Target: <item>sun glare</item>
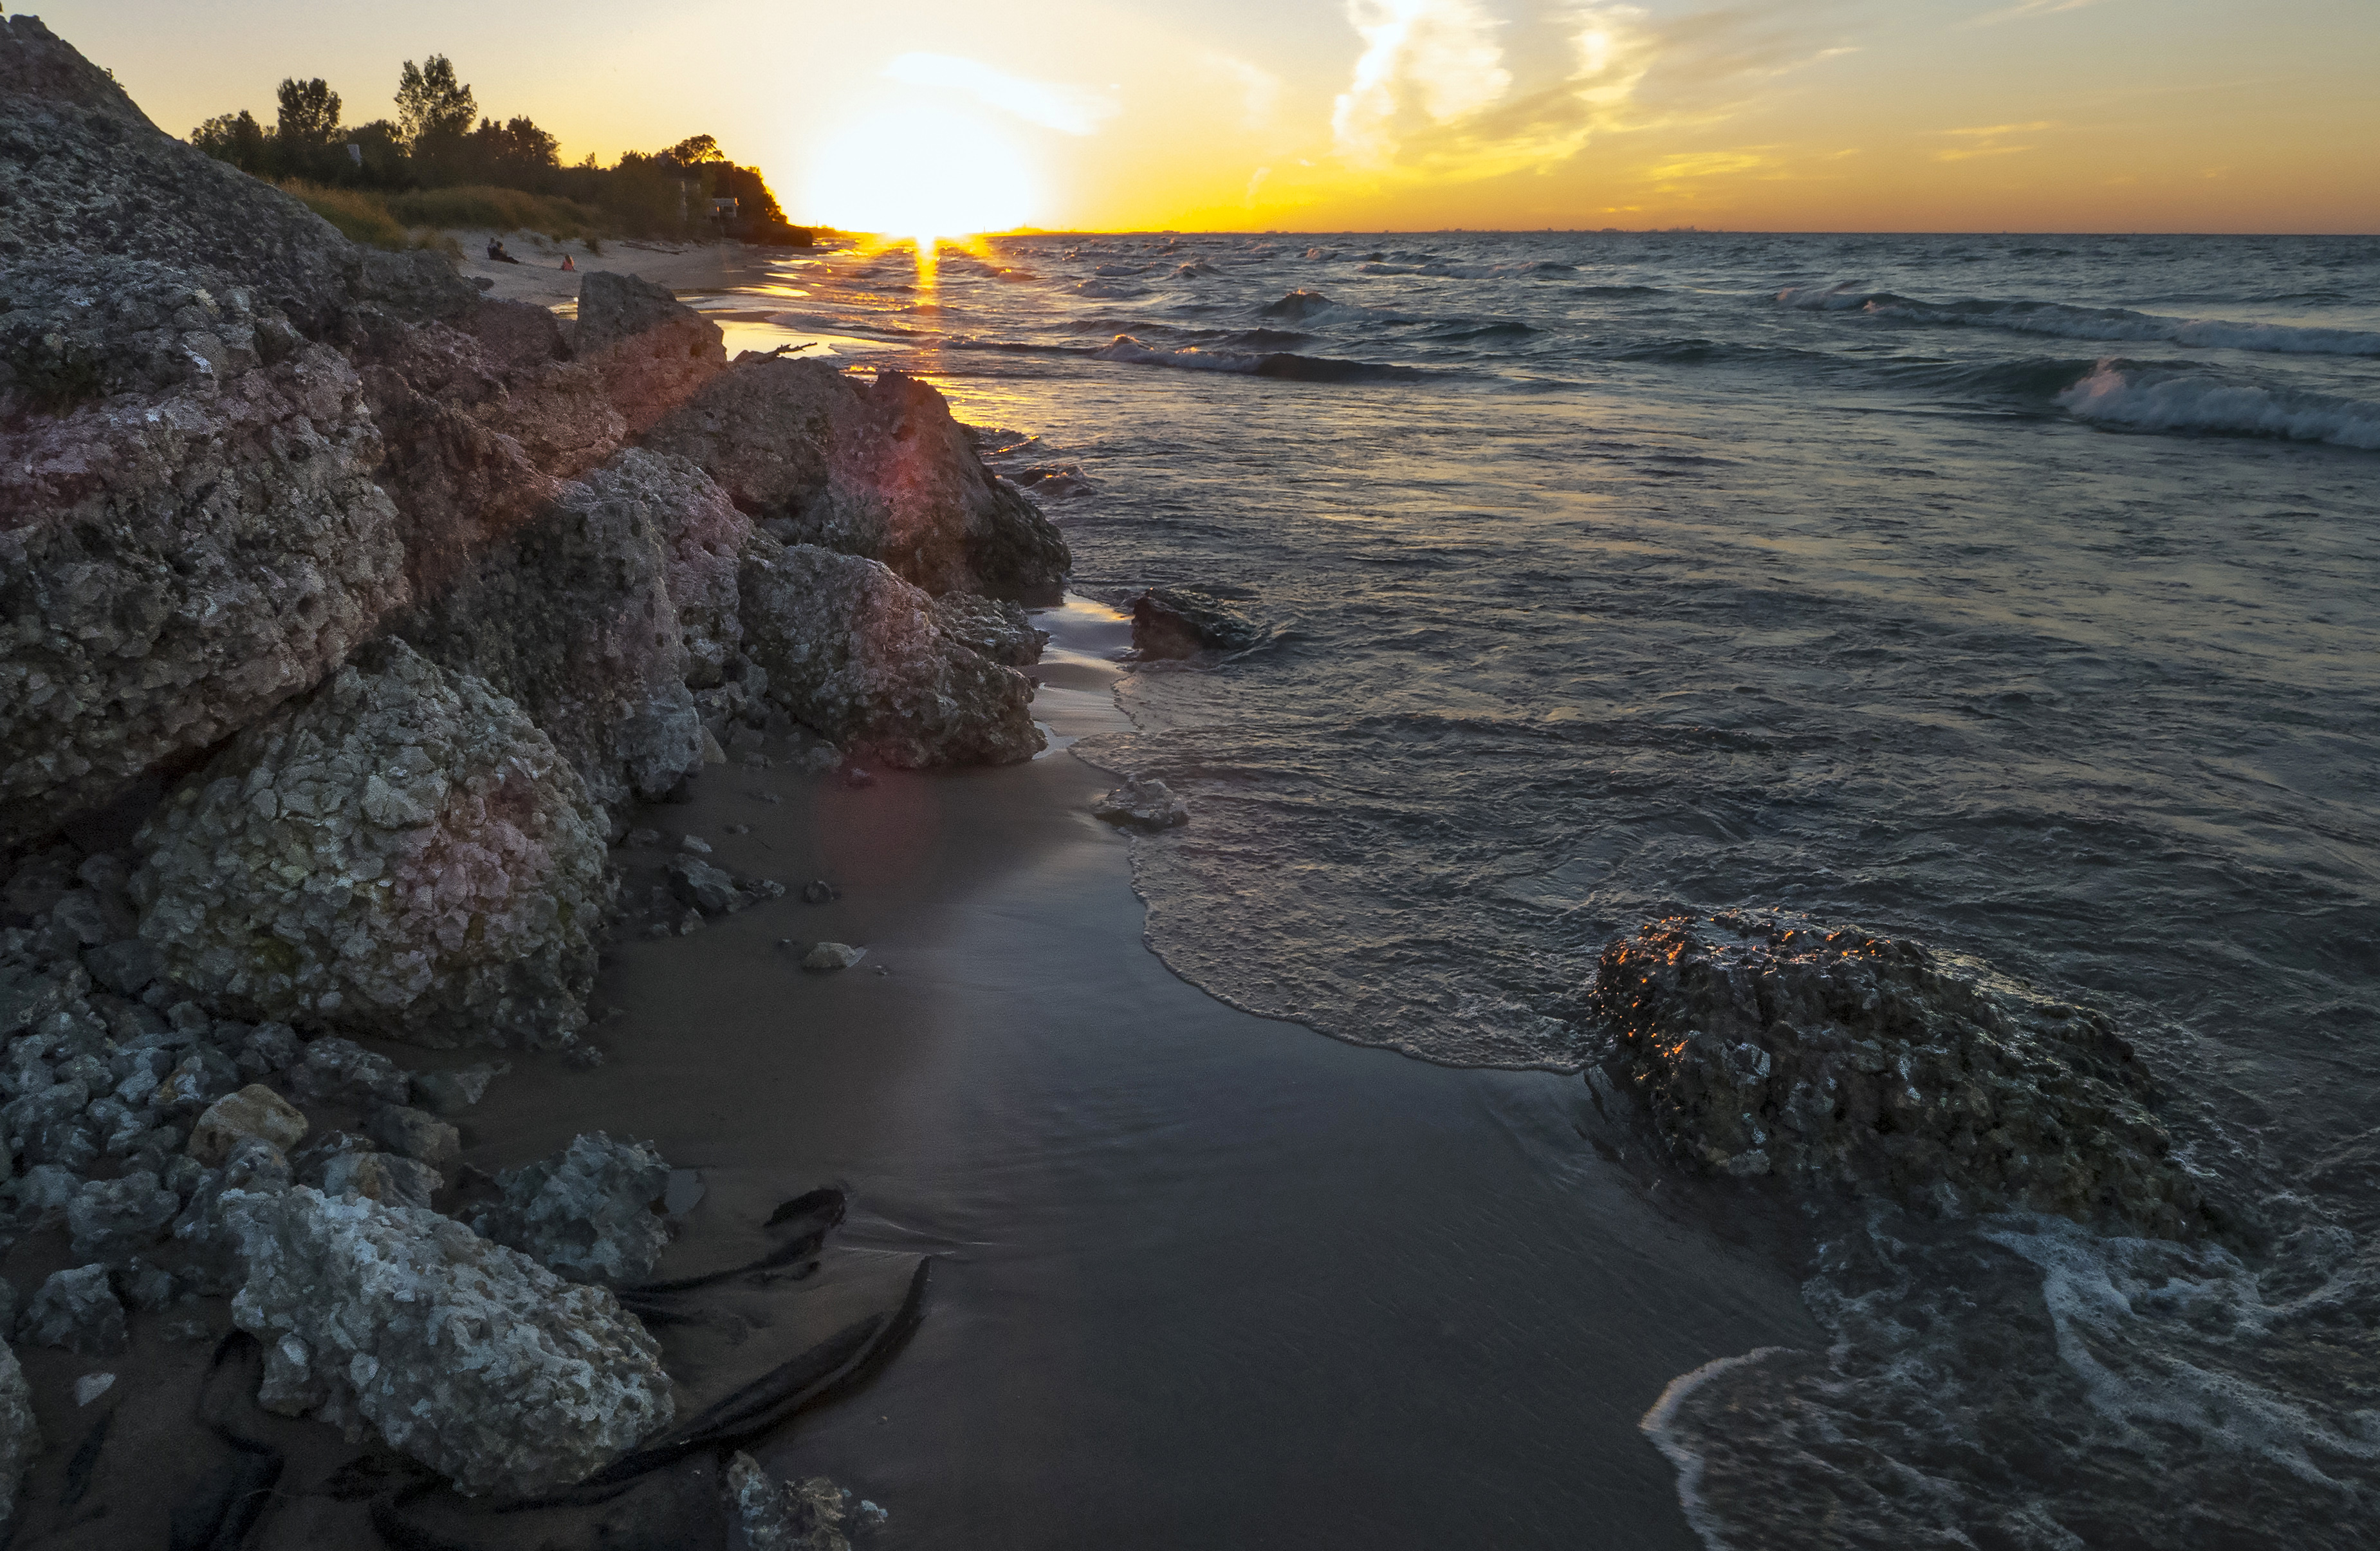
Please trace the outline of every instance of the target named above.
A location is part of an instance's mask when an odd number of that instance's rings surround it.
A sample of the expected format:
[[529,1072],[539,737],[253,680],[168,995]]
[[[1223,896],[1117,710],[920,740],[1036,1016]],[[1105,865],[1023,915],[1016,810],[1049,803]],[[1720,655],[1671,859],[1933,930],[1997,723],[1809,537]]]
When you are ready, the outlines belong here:
[[931,265],[937,239],[1015,226],[1034,204],[1035,182],[1017,150],[990,126],[957,113],[930,106],[880,110],[850,125],[823,145],[811,169],[808,209],[813,217],[844,229],[916,241],[921,270]]

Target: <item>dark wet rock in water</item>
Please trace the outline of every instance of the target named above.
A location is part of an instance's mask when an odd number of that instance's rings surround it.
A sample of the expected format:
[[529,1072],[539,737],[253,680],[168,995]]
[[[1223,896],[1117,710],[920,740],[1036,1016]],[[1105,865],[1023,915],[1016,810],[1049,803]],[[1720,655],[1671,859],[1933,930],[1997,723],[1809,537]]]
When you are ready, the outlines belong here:
[[1049,636],[1033,626],[1021,604],[955,592],[933,598],[930,607],[936,624],[948,637],[976,651],[990,661],[1022,669],[1038,663]]
[[1189,817],[1188,804],[1160,781],[1132,778],[1095,801],[1092,811],[1097,817],[1116,825],[1158,830],[1187,824]]
[[317,1102],[328,1100],[360,1105],[368,1103],[402,1104],[408,1095],[408,1077],[388,1058],[342,1037],[325,1036],[305,1045],[303,1057],[290,1069],[291,1086],[300,1098]]
[[806,544],[786,548],[757,534],[744,549],[741,592],[746,649],[795,714],[844,748],[901,767],[1022,762],[1042,750],[1046,740],[1031,720],[1031,681],[950,637],[938,625],[927,595],[876,562]]
[[829,972],[847,969],[860,962],[866,957],[867,949],[834,942],[819,942],[808,951],[801,962],[802,970],[817,972]]
[[672,1169],[650,1145],[612,1141],[604,1132],[584,1133],[555,1155],[497,1176],[502,1201],[471,1218],[473,1229],[528,1256],[574,1282],[628,1287],[648,1280],[668,1239],[664,1219],[651,1209],[671,1188]]
[[674,1403],[657,1344],[607,1290],[568,1283],[528,1259],[434,1213],[357,1198],[334,1200],[302,1185],[274,1195],[233,1196],[225,1208],[239,1237],[246,1279],[232,1305],[235,1323],[259,1338],[267,1355],[260,1402],[285,1414],[309,1413],[356,1432],[370,1426],[391,1447],[450,1478],[463,1493],[536,1494],[577,1482],[613,1461],[674,1419]]
[[27,1470],[42,1450],[42,1438],[32,1409],[30,1386],[14,1350],[0,1340],[0,1527],[5,1527],[13,1513],[15,1499]]
[[431,1045],[552,1043],[582,1024],[599,932],[611,898],[603,833],[579,778],[518,708],[471,676],[446,674],[399,641],[375,644],[320,689],[240,735],[164,802],[140,834],[147,860],[135,880],[144,937],[159,947],[171,973],[222,1013],[357,1030]]
[[1027,496],[989,470],[935,389],[896,372],[880,372],[873,385],[857,384],[825,362],[753,360],[730,367],[653,428],[644,445],[686,457],[705,470],[781,543],[809,543],[880,561],[905,580],[934,594],[961,592],[1034,602],[1056,602],[1072,562],[1063,539]]
[[123,1351],[127,1344],[125,1311],[110,1283],[109,1267],[103,1263],[53,1273],[36,1291],[26,1309],[19,1338],[31,1344],[62,1348],[86,1357],[102,1357]]
[[1949,971],[1915,943],[1742,915],[1658,920],[1605,947],[1593,1001],[1616,1037],[1612,1075],[1643,1096],[1657,1130],[1679,1159],[1697,1170],[1843,1188],[1943,1216],[2024,1209],[2162,1237],[2191,1238],[2209,1226],[2199,1189],[2172,1158],[2169,1133],[2147,1107],[2148,1079],[2104,1014],[2044,1001]]
[[1203,651],[1237,652],[1256,645],[1261,639],[1260,629],[1237,606],[1203,591],[1187,587],[1150,588],[1131,602],[1134,649],[1148,658],[1187,658]]

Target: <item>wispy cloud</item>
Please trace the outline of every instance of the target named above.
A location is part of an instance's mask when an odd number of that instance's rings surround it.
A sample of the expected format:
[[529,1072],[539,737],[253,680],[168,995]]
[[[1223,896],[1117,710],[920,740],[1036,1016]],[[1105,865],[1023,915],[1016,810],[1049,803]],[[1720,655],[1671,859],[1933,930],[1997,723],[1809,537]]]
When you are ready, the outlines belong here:
[[1034,124],[1073,135],[1088,136],[1120,109],[1109,94],[1087,87],[1040,81],[1013,75],[976,60],[943,55],[911,53],[894,58],[883,72],[885,78],[908,85],[967,94],[981,103]]
[[1941,164],[2026,153],[2039,148],[2037,143],[2011,144],[2004,143],[2010,137],[2034,135],[2062,128],[2057,121],[2036,121],[2025,123],[1958,128],[1937,131],[1938,135],[1968,142],[1936,152],[1931,159]]
[[1361,164],[1387,162],[1397,149],[1399,119],[1416,114],[1442,125],[1485,108],[1503,96],[1512,83],[1493,34],[1499,26],[1475,0],[1348,0],[1348,18],[1365,44],[1349,88],[1335,100],[1332,122],[1333,137],[1342,153]]
[[1230,81],[1242,98],[1242,126],[1252,128],[1261,128],[1270,122],[1282,92],[1280,78],[1243,59],[1209,49],[1198,56],[1208,69]]
[[2100,0],[2021,0],[2018,4],[1973,18],[1961,25],[1971,27],[1989,26],[2004,22],[2054,15],[2083,8],[2100,3]]

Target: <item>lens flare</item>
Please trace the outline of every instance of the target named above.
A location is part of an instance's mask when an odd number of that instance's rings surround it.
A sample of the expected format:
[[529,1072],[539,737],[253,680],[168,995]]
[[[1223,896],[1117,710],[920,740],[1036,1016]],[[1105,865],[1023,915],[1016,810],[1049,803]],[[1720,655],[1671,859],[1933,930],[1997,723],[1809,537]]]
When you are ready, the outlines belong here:
[[1015,146],[988,123],[945,107],[883,108],[847,126],[823,144],[810,169],[807,208],[812,216],[842,229],[909,238],[917,242],[921,266],[930,266],[936,238],[1012,227],[1025,220],[1036,202],[1036,182]]

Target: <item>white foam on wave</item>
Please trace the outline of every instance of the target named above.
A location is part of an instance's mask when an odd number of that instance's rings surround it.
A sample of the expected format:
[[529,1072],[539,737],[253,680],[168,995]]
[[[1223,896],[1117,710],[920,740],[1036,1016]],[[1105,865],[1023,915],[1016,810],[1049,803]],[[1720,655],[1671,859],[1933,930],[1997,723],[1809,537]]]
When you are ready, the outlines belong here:
[[1257,369],[1260,357],[1230,351],[1210,351],[1193,347],[1168,349],[1150,347],[1129,335],[1120,335],[1108,346],[1090,352],[1093,359],[1114,361],[1252,375]]
[[1716,1359],[1671,1380],[1638,1423],[1639,1431],[1670,1463],[1676,1473],[1676,1487],[1682,1508],[1690,1527],[1711,1551],[1726,1551],[1730,1545],[1722,1521],[1705,1503],[1701,1491],[1706,1464],[1687,1429],[1680,1425],[1679,1411],[1698,1389],[1733,1371],[1753,1365],[1792,1349],[1770,1346],[1739,1355]]
[[2152,1423],[2183,1431],[2219,1452],[2262,1456],[2307,1484],[2355,1499],[2359,1488],[2326,1472],[2312,1456],[2380,1462],[2380,1416],[2366,1411],[2361,1436],[2317,1419],[2307,1408],[2237,1374],[2190,1361],[2191,1348],[2173,1333],[2221,1329],[2232,1340],[2265,1334],[2276,1320],[2252,1271],[2220,1246],[2183,1246],[2163,1240],[2099,1237],[2064,1219],[2046,1218],[1985,1231],[1983,1237],[2017,1253],[2041,1270],[2043,1296],[2056,1327],[2058,1357],[2082,1381],[2092,1408],[2119,1425]]
[[1356,273],[1370,275],[1404,275],[1469,279],[1499,278],[1541,275],[1565,275],[1576,273],[1576,264],[1545,261],[1490,263],[1472,263],[1443,262],[1407,263],[1377,262],[1363,263]]
[[2310,393],[2275,390],[2191,374],[2155,376],[2103,360],[2095,371],[2058,395],[2056,402],[2080,418],[2146,429],[2278,437],[2365,450],[2380,450],[2380,404]]

